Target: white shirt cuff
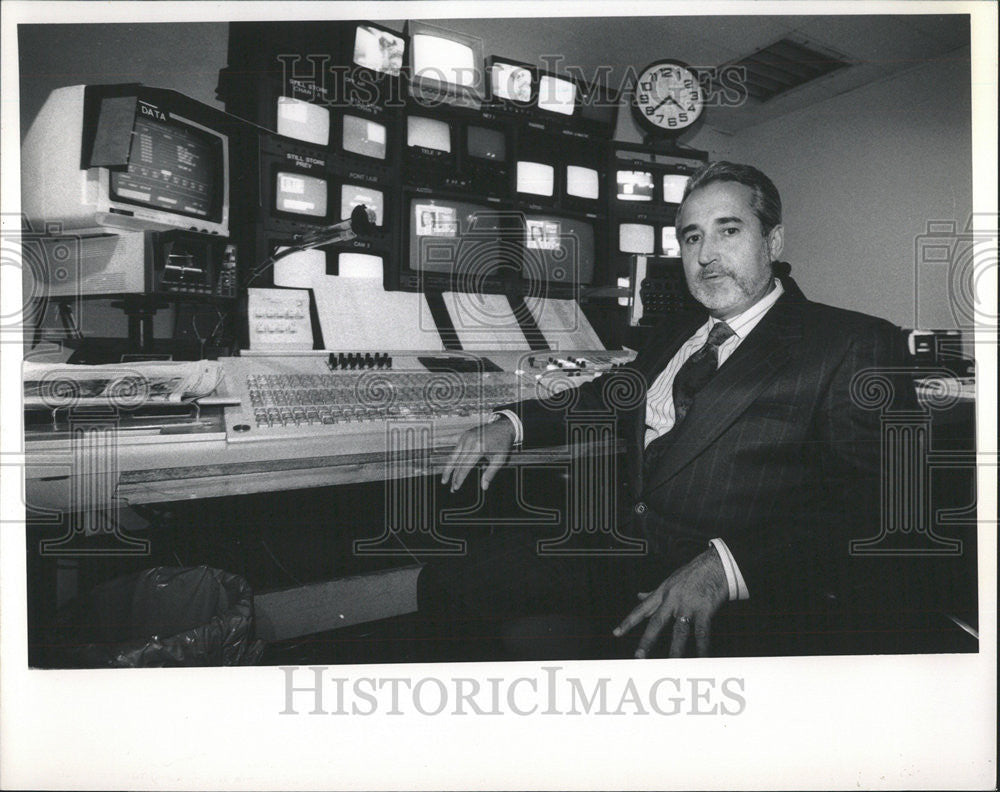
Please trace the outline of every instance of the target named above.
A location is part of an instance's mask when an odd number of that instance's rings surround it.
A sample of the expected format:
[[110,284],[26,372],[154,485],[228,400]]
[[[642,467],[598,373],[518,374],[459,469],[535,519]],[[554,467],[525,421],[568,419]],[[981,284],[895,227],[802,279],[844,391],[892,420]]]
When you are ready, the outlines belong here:
[[520,445],[523,441],[523,425],[519,417],[513,411],[507,410],[499,410],[494,413],[489,422],[493,422],[499,418],[499,416],[503,416],[510,420],[513,425],[515,432],[514,441],[514,445]]
[[733,555],[722,538],[713,538],[710,543],[718,553],[726,575],[729,591],[729,600],[732,601],[749,599],[749,593],[748,588]]

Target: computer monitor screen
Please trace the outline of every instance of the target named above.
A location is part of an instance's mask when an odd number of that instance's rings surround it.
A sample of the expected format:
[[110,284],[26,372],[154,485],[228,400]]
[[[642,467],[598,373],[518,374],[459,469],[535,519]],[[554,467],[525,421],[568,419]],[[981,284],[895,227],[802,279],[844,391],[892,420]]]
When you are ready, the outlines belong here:
[[680,257],[680,246],[674,226],[663,226],[661,232],[661,247],[663,256],[668,257],[676,258]]
[[655,249],[655,230],[652,225],[633,223],[620,223],[619,228],[619,240],[618,248],[621,253],[653,255]]
[[216,139],[192,127],[153,119],[145,115],[136,114],[127,169],[111,171],[109,185],[111,198],[122,202],[147,206],[197,218],[211,218],[218,210],[219,175],[222,171],[221,154]]
[[342,184],[341,189],[341,204],[340,219],[349,219],[353,210],[360,205],[364,205],[375,213],[374,225],[383,226],[384,197],[382,191],[351,184]]
[[409,116],[407,120],[407,146],[425,148],[448,153],[452,152],[451,135],[451,129],[447,122],[437,119],[433,119],[421,116]]
[[548,164],[530,161],[518,161],[517,166],[517,173],[516,182],[517,192],[552,197],[554,190],[554,167]]
[[324,179],[286,171],[277,171],[275,206],[280,211],[314,217],[325,217],[327,213],[327,183]]
[[532,80],[531,71],[519,65],[501,62],[494,62],[491,67],[491,85],[493,97],[515,102],[526,103],[531,100],[531,84]]
[[387,147],[386,128],[384,124],[360,117],[344,114],[342,121],[343,140],[342,145],[345,151],[380,160],[386,159]]
[[664,201],[668,203],[679,204],[683,197],[684,190],[689,178],[687,174],[664,174],[662,180]]
[[467,128],[467,149],[470,156],[475,158],[487,160],[502,161],[506,159],[506,140],[502,130],[472,125]]
[[581,96],[580,107],[580,117],[599,124],[610,129],[615,120],[615,114],[618,104],[616,100],[612,98],[604,88],[595,87],[584,96]]
[[652,172],[640,170],[617,170],[617,199],[625,201],[652,201],[654,185]]
[[525,220],[525,248],[520,277],[530,282],[570,285],[587,285],[592,283],[596,256],[595,230],[592,224],[583,220],[555,215],[526,215]]
[[404,39],[385,30],[364,24],[356,26],[353,59],[356,65],[384,74],[395,76],[400,74],[403,63],[405,44]]
[[477,72],[476,55],[475,50],[465,42],[452,39],[444,35],[417,34],[412,37],[413,67],[413,75],[421,77],[426,77],[452,85],[461,86],[475,86]]
[[412,272],[439,273],[460,277],[466,284],[461,290],[475,290],[475,284],[506,272],[511,275],[519,270],[519,245],[511,244],[510,233],[502,230],[510,226],[512,213],[469,202],[425,197],[414,197],[410,199],[409,216],[409,267]]
[[566,115],[573,115],[575,107],[577,90],[575,84],[569,80],[548,75],[542,75],[539,80],[538,99],[538,107],[543,110]]
[[598,199],[600,194],[600,180],[598,171],[594,168],[572,165],[568,165],[566,169],[566,194],[570,196],[588,199]]
[[326,147],[329,143],[330,117],[329,110],[316,104],[289,97],[282,96],[277,99],[277,134]]
[[382,278],[384,264],[381,256],[354,252],[341,252],[338,256],[338,275],[342,277],[365,278]]

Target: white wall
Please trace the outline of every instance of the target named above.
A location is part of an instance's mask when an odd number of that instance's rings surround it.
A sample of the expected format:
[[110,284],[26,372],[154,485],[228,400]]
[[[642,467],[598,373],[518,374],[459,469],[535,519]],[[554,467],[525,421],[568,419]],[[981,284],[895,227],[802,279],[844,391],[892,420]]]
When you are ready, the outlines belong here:
[[782,193],[786,231],[785,259],[792,264],[794,276],[809,298],[881,316],[901,325],[912,327],[917,303],[922,327],[955,327],[945,284],[938,271],[922,279],[918,297],[914,286],[917,240],[931,220],[954,220],[963,228],[972,209],[971,164],[970,54],[968,48],[957,50],[948,62],[919,66],[878,83],[859,88],[783,118],[745,130],[729,139],[716,135],[712,157],[748,162],[768,173]]

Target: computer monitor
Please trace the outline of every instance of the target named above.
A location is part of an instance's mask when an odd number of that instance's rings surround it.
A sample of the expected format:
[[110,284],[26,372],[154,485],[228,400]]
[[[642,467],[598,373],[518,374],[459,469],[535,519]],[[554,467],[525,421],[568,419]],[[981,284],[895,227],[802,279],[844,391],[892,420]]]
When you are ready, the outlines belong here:
[[507,199],[510,195],[510,172],[509,159],[512,147],[511,135],[508,129],[499,125],[490,125],[476,121],[468,123],[464,128],[465,148],[463,155],[463,168],[467,177],[470,190],[474,193],[490,197]]
[[601,193],[600,186],[601,180],[599,171],[595,168],[581,165],[566,165],[565,181],[566,185],[565,192],[567,198],[575,198],[596,201],[600,198]]
[[656,229],[652,224],[637,222],[623,222],[618,224],[617,245],[617,252],[625,254],[653,255],[656,250]]
[[681,256],[680,244],[678,240],[675,226],[671,225],[664,225],[661,229],[661,253],[662,257],[677,258]]
[[324,147],[329,145],[331,120],[329,109],[318,104],[291,97],[282,96],[277,98],[277,133],[281,135]]
[[470,158],[487,162],[504,162],[507,158],[507,140],[503,130],[478,124],[470,124],[466,129],[466,152]]
[[340,186],[340,219],[349,219],[353,211],[358,205],[364,205],[375,214],[374,225],[380,228],[384,226],[385,201],[383,191],[371,187],[345,182]]
[[383,161],[387,160],[388,148],[388,129],[386,123],[347,111],[340,118],[341,136],[341,149],[345,152],[363,157],[370,160]]
[[342,277],[382,279],[384,271],[384,258],[379,255],[354,251],[338,251],[336,255],[336,274]]
[[445,104],[475,109],[480,109],[485,89],[483,54],[483,41],[477,37],[453,31],[424,22],[408,21],[405,32],[409,38],[410,96],[420,104]]
[[618,201],[641,202],[652,202],[654,193],[653,171],[645,169],[618,168],[616,177],[617,189],[616,197]]
[[22,209],[34,226],[44,228],[46,223],[60,223],[63,230],[102,227],[130,230],[184,229],[223,236],[229,236],[229,167],[230,136],[241,126],[238,120],[176,92],[135,85],[71,86],[53,90],[29,129],[22,148]]
[[689,173],[664,173],[662,176],[662,197],[663,203],[680,204],[683,198],[684,190],[689,179]]
[[490,90],[489,94],[491,101],[511,103],[515,105],[527,106],[532,103],[535,91],[534,86],[534,66],[493,56],[489,62],[488,69]]
[[390,259],[385,284],[388,289],[498,293],[510,293],[516,286],[523,249],[523,218],[520,213],[500,210],[477,202],[459,200],[438,195],[405,193],[404,200],[406,215],[403,219],[403,255]]
[[354,31],[354,40],[352,61],[354,65],[381,74],[392,76],[399,76],[404,63],[406,40],[398,34],[386,28],[367,22],[356,24]]
[[566,295],[578,288],[593,283],[596,258],[596,232],[592,221],[554,213],[530,213],[525,213],[524,252],[521,267],[521,279],[525,283],[527,293],[540,294],[539,288],[550,295]]
[[329,183],[323,176],[302,173],[289,169],[285,170],[275,169],[274,210],[282,214],[325,221],[328,215]]
[[569,78],[552,74],[540,73],[538,77],[537,108],[545,113],[552,113],[564,116],[574,116],[576,112],[578,89],[577,84]]
[[534,197],[551,198],[555,195],[555,167],[550,164],[529,160],[519,160],[516,164],[516,192],[530,200]]
[[452,155],[454,151],[452,136],[452,128],[448,121],[440,119],[410,114],[407,118],[407,146],[411,149],[419,149],[421,154],[438,158],[444,155]]

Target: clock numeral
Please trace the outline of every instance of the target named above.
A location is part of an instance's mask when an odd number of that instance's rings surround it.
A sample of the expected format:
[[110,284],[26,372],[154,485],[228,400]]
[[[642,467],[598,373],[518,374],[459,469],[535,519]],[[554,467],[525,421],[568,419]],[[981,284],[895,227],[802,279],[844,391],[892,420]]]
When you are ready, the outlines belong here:
[[647,116],[652,116],[655,110],[655,109],[652,105],[649,105],[645,106],[644,110]]
[[640,93],[638,97],[638,102],[642,104],[646,104],[650,101],[649,94],[645,93]]
[[687,89],[692,90],[693,88],[693,80],[689,79],[685,80],[684,81],[683,86]]
[[647,91],[653,91],[653,86],[654,80],[649,80],[640,83],[642,90]]
[[683,122],[687,122],[688,118],[688,117],[687,113],[683,112],[678,115],[678,120],[683,123]]
[[670,117],[668,120],[668,125],[671,127],[676,127],[677,125],[677,119],[674,117]]
[[690,112],[696,112],[697,108],[696,109],[696,105],[692,104],[686,109]]

